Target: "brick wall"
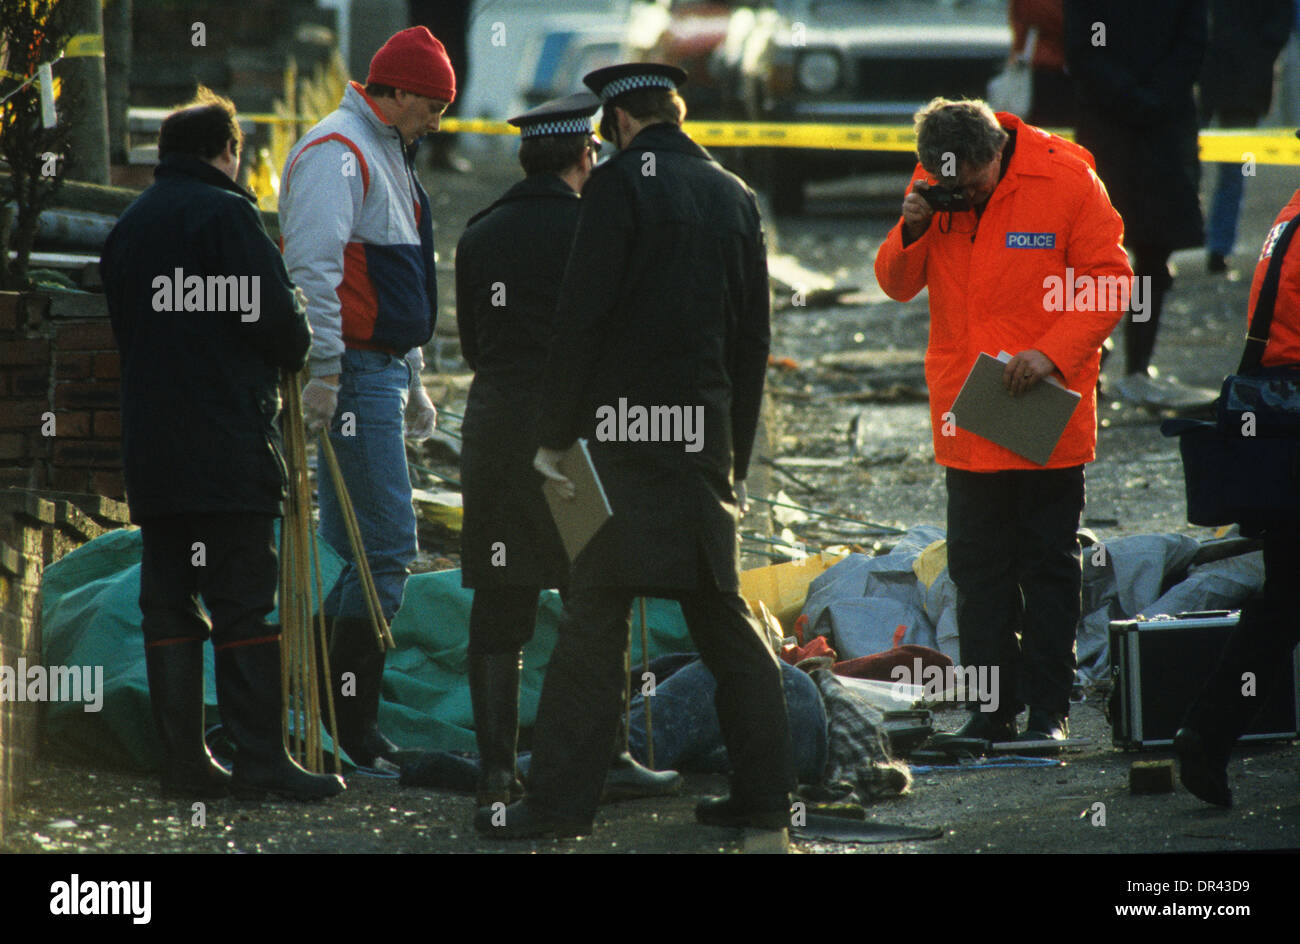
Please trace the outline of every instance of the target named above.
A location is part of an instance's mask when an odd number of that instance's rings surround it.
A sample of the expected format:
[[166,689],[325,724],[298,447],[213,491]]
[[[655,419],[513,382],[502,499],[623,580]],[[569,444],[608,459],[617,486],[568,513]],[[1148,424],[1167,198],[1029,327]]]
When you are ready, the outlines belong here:
[[[127,522],[126,505],[98,496],[10,488],[0,490],[0,664],[16,668],[21,657],[30,666],[41,662],[39,590],[44,568],[87,541]],[[3,839],[6,817],[30,775],[39,742],[42,703],[0,700],[0,843]]]
[[123,495],[120,402],[120,363],[101,295],[23,295],[0,292],[0,485],[98,494],[120,499]]

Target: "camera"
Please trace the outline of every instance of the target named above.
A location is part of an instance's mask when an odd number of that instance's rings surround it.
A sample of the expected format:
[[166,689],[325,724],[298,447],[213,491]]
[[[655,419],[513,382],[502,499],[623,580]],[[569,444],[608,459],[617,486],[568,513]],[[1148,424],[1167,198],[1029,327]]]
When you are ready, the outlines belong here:
[[936,211],[951,212],[960,212],[970,210],[971,206],[969,199],[961,188],[932,185],[925,188],[917,187],[913,189]]

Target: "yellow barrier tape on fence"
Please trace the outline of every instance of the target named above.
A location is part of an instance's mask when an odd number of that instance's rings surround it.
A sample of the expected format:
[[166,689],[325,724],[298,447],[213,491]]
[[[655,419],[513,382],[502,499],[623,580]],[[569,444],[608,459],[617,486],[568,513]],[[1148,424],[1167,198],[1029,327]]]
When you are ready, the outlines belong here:
[[1300,165],[1300,139],[1296,138],[1293,129],[1226,129],[1201,132],[1199,154],[1201,161],[1249,164]]
[[706,147],[778,147],[816,149],[835,149],[894,152],[915,152],[915,138],[911,126],[744,122],[686,122],[685,129],[695,141]]
[[[742,122],[686,121],[684,129],[695,141],[706,147],[770,147],[914,153],[915,137],[911,126]],[[1300,165],[1300,142],[1291,128],[1255,128],[1251,129],[1219,129],[1202,131],[1199,136],[1199,153],[1201,161],[1282,165]],[[502,135],[517,135],[517,130],[504,121],[444,117],[441,130],[451,133]],[[294,119],[269,114],[241,115],[257,123],[289,122]],[[1052,129],[1069,140],[1074,136],[1066,129]]]
[[79,34],[70,38],[63,54],[68,57],[101,57],[105,56],[103,34]]

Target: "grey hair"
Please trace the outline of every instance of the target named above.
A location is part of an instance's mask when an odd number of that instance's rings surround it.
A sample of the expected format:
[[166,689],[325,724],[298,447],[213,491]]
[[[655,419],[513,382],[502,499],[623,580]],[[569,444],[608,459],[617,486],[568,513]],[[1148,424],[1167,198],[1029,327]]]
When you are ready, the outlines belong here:
[[974,168],[989,165],[1001,152],[1009,135],[1000,126],[992,109],[983,100],[969,99],[954,101],[937,96],[914,114],[918,158],[923,167],[934,176],[952,179],[956,174],[942,175],[940,171],[946,163],[953,168],[952,154],[958,167],[964,162]]

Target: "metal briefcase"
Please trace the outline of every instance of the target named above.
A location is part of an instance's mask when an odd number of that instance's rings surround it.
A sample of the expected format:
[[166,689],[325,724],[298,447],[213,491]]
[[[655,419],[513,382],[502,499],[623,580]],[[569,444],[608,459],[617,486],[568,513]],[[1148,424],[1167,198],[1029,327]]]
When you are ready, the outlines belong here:
[[[1109,634],[1113,686],[1111,719],[1115,746],[1138,749],[1170,746],[1187,710],[1217,664],[1229,634],[1239,621],[1240,611],[1216,611],[1110,622]],[[1292,654],[1286,688],[1289,696],[1280,703],[1261,705],[1262,710],[1247,729],[1242,740],[1294,739],[1300,732],[1300,646]]]

